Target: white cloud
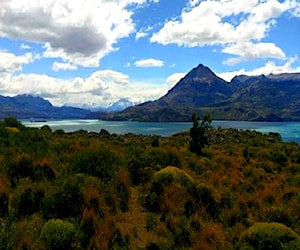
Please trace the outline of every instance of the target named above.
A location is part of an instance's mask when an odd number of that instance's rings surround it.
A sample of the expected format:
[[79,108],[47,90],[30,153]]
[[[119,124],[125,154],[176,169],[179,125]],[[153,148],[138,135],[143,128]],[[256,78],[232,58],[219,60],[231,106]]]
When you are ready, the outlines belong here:
[[77,68],[77,66],[70,63],[66,63],[54,62],[52,65],[52,69],[53,71],[57,71],[64,70],[62,71],[71,70],[76,70]]
[[154,84],[150,82],[136,81],[129,80],[129,76],[117,71],[109,70],[103,70],[101,71],[97,71],[85,78],[81,77],[76,77],[68,80],[51,77],[47,75],[31,74],[19,74],[19,75],[4,73],[0,73],[0,94],[6,96],[13,96],[26,93],[36,95],[44,98],[50,101],[52,104],[57,106],[68,105],[80,107],[89,107],[93,108],[101,106],[108,106],[122,98],[127,98],[136,103],[140,103],[149,100],[153,100],[158,98],[167,92],[168,88],[168,85],[162,81],[162,84]]
[[247,61],[251,60],[255,58],[271,58],[284,59],[286,55],[285,54],[282,50],[273,43],[257,43],[255,44],[251,42],[239,42],[241,43],[237,43],[229,45],[222,50],[223,54],[224,53],[235,55],[238,55],[239,57],[230,58],[223,63],[227,64],[232,65],[239,63],[243,61]]
[[151,58],[149,59],[147,59],[136,61],[135,64],[136,67],[161,67],[165,64],[164,63],[163,61]]
[[145,32],[136,32],[136,34],[135,39],[138,40],[147,36],[149,34]]
[[24,50],[28,50],[32,48],[27,44],[22,43],[19,48]]
[[13,73],[21,71],[24,64],[28,64],[33,62],[35,58],[35,56],[31,53],[27,53],[23,55],[19,56],[12,54],[12,53],[0,51],[0,74],[7,73]]
[[61,58],[65,61],[74,65],[89,66],[99,66],[99,60],[109,53],[115,50],[114,46],[119,39],[129,36],[135,30],[131,17],[132,13],[127,8],[127,4],[142,4],[146,2],[145,0],[141,1],[135,0],[128,1],[92,0],[88,1],[82,0],[46,0],[42,1],[36,0],[9,0],[11,1],[0,2],[0,36],[12,39],[17,39],[26,42],[32,42],[44,44],[45,52],[43,56],[57,58]]
[[147,26],[149,27],[143,28],[137,32],[136,31],[135,39],[138,40],[147,36],[148,36],[150,31],[154,29],[153,28],[152,26]]
[[299,73],[300,71],[300,67],[293,67],[293,64],[298,60],[295,56],[295,58],[291,58],[282,65],[278,65],[272,61],[267,62],[264,66],[248,71],[244,69],[243,69],[236,71],[229,72],[217,73],[218,76],[223,79],[227,81],[230,81],[234,76],[239,75],[248,75],[253,76],[265,74],[264,75],[276,74],[285,73]]
[[[228,63],[237,63],[241,61],[262,57],[266,58],[284,56],[283,52],[276,44],[268,43],[261,43],[261,40],[267,37],[269,31],[276,23],[276,18],[288,11],[295,16],[299,9],[300,3],[294,0],[278,1],[280,0],[249,0],[245,1],[237,0],[193,0],[189,0],[189,7],[183,10],[180,17],[174,20],[168,21],[163,26],[158,32],[153,34],[150,41],[165,45],[170,44],[176,44],[180,46],[191,47],[198,47],[216,45],[224,45],[224,53],[236,52],[232,54],[241,56],[238,60],[234,59]],[[257,54],[253,52],[244,55],[238,48],[245,46],[245,44],[252,44],[261,51]],[[267,52],[263,53],[261,48],[267,48]]]
[[180,81],[186,74],[187,73],[174,73],[168,77],[166,81],[169,86],[172,87]]

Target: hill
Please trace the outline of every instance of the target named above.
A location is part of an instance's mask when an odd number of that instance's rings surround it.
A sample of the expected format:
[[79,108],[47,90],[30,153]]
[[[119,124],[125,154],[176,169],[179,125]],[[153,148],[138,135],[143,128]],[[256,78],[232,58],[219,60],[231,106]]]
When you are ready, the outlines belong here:
[[300,73],[272,75],[266,76],[245,76],[243,75],[234,77],[230,83],[220,78],[207,67],[201,64],[193,69],[172,88],[166,95],[155,101],[148,102],[128,108],[123,111],[116,114],[105,114],[100,116],[101,119],[114,120],[158,121],[189,121],[194,112],[200,115],[210,113],[214,119],[227,120],[279,121],[300,120]]
[[64,107],[57,107],[53,106],[50,102],[42,98],[23,94],[25,95],[20,95],[13,97],[8,97],[0,96],[0,118],[2,118],[10,116],[15,117],[19,119],[52,119],[75,118],[85,118],[90,111],[88,110],[72,107],[62,106]]
[[53,131],[47,126],[40,128],[27,128],[12,118],[0,122],[0,249],[125,249],[285,249],[300,249],[300,198],[300,146],[295,143],[283,143],[277,133],[263,134],[253,131],[240,131],[233,129],[213,129],[208,131],[210,146],[203,149],[202,155],[193,154],[189,149],[190,138],[188,132],[168,137],[90,133],[82,130],[66,134],[63,130]]

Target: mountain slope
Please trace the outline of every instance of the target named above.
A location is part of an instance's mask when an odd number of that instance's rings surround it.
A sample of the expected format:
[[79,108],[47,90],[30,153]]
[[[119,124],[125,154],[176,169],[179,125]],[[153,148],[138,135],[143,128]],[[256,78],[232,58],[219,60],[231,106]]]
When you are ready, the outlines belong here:
[[239,120],[265,120],[270,121],[293,120],[300,120],[300,73],[290,74],[286,73],[284,74],[264,76],[247,76],[243,75],[234,77],[230,83],[218,77],[208,68],[201,64],[193,69],[172,88],[166,95],[155,101],[145,103],[131,107],[117,114],[108,114],[99,116],[101,119],[114,120],[158,121],[189,121],[193,113],[195,113],[201,116],[206,113],[210,113],[214,119]]
[[0,119],[8,116],[12,116],[21,119],[28,119],[32,118],[36,119],[37,118],[49,119],[78,118],[84,118],[90,111],[78,108],[70,107],[54,107],[50,102],[39,97],[35,97],[30,95],[20,95],[13,97],[8,97],[0,96]]

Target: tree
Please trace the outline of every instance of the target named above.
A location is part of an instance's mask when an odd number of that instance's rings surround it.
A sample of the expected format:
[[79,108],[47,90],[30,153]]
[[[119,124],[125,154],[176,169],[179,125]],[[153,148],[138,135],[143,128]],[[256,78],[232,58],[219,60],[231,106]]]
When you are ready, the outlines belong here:
[[25,128],[25,126],[15,118],[13,117],[7,117],[5,118],[4,119],[4,123],[6,127],[12,127],[16,128],[20,130]]
[[207,146],[209,142],[207,131],[212,121],[210,115],[205,115],[201,121],[200,123],[200,118],[193,114],[192,117],[193,126],[190,130],[190,135],[191,139],[190,144],[190,151],[200,155],[202,154],[202,150],[206,144]]

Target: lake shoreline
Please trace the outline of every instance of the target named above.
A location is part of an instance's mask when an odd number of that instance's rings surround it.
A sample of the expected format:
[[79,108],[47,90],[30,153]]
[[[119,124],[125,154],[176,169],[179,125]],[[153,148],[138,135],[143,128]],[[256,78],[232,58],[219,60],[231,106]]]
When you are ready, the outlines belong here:
[[[38,128],[47,125],[53,130],[63,129],[66,132],[74,132],[80,130],[85,130],[89,132],[100,132],[102,128],[113,134],[123,134],[130,133],[143,135],[147,135],[170,136],[177,133],[189,130],[192,126],[192,122],[147,122],[125,121],[107,121],[92,119],[70,119],[68,120],[50,120],[43,122],[31,122],[27,120],[20,121],[27,127],[36,127]],[[283,141],[300,143],[300,122],[264,122],[242,121],[212,120],[212,126],[216,128],[230,128],[246,130],[254,130],[258,132],[265,133],[273,132],[281,135]]]

